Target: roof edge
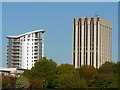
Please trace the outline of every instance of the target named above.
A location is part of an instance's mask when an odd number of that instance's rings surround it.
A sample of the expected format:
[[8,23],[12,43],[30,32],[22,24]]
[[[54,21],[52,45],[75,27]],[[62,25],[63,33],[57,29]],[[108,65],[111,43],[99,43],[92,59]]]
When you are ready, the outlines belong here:
[[18,38],[25,35],[37,32],[45,32],[45,30],[37,30],[29,32],[22,34],[21,34],[17,36],[8,36],[5,38]]

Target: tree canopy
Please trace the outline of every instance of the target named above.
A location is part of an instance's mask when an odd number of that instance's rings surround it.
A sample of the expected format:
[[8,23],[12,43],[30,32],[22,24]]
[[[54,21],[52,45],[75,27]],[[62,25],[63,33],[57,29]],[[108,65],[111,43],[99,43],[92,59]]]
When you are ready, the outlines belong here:
[[[51,59],[49,59],[43,58],[39,60],[31,70],[27,70],[16,80],[17,79],[12,79],[8,77],[4,77],[2,78],[3,82],[2,82],[5,89],[5,87],[10,88],[14,88],[12,87],[16,86],[16,88],[118,88],[118,79],[119,79],[118,75],[120,71],[119,68],[119,63],[107,62],[105,63],[99,68],[98,69],[93,67],[93,66],[88,65],[84,65],[79,68],[75,68],[73,65],[69,64],[63,64],[59,65]],[[12,86],[10,85],[15,84]]]
[[16,88],[29,88],[30,86],[29,79],[23,76],[21,76],[17,79],[16,84]]

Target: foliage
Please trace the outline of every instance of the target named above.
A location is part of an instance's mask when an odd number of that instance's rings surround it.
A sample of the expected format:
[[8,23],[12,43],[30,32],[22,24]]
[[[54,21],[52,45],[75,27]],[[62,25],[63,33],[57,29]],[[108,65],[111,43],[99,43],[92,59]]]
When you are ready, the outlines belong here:
[[43,84],[44,86],[49,87],[53,87],[55,83],[54,84],[53,80],[55,77],[55,69],[57,65],[52,59],[49,60],[45,58],[43,58],[39,60],[35,65],[36,66],[32,68],[31,71],[27,71],[28,73],[25,72],[23,75],[28,77],[30,79],[37,78],[38,77],[42,79],[43,82],[44,80]]
[[96,78],[97,79],[91,80],[90,79],[89,87],[92,86],[92,87],[103,88],[110,88],[111,83],[112,83],[110,79],[104,78],[102,78],[102,77],[98,75]]
[[30,79],[34,76],[31,75],[31,70],[25,70],[23,74],[21,75],[24,76],[29,79]]
[[10,83],[10,78],[6,76],[2,76],[2,87],[5,88],[10,88],[11,84]]
[[25,76],[21,76],[17,79],[16,84],[16,88],[29,88],[30,86],[30,84],[28,78],[24,77]]
[[[28,70],[24,72],[23,76],[25,76],[31,80],[32,80],[33,84],[31,84],[31,87],[39,87],[34,83],[37,83],[33,81],[38,81],[33,79],[38,78],[40,78],[42,80],[41,84],[39,88],[43,87],[44,88],[88,88],[117,88],[118,86],[118,77],[119,71],[118,66],[119,63],[106,62],[106,63],[102,65],[99,69],[97,69],[92,66],[88,65],[84,65],[79,68],[74,69],[76,68],[72,65],[68,64],[63,64],[59,66],[57,66],[57,64],[50,59],[51,60],[45,59],[47,58],[43,58],[39,60],[31,70]],[[35,84],[36,86],[33,85]]]
[[1,80],[2,78],[2,87],[5,88],[15,88],[16,78],[15,78],[11,76],[2,76]]
[[83,80],[80,79],[79,74],[75,69],[73,65],[67,64],[63,64],[59,66],[56,68],[56,87],[59,88],[77,88],[84,87],[88,86],[86,85],[86,81],[82,79]]
[[111,62],[107,62],[103,64],[99,69],[99,73],[105,73],[103,74],[110,73],[108,74],[113,73],[115,72],[113,71],[117,68],[115,68],[115,64]]
[[34,79],[30,79],[30,88],[42,88],[43,84],[42,86],[42,80],[40,78],[36,78]]
[[79,73],[80,77],[84,78],[88,80],[93,79],[97,76],[98,72],[97,69],[92,66],[88,65],[83,65],[85,66],[81,66],[81,67],[76,69]]

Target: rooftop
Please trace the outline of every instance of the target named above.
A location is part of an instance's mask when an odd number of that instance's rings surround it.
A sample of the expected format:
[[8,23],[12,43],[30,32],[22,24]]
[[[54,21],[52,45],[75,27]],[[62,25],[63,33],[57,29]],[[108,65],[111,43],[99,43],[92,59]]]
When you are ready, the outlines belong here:
[[35,30],[37,31],[33,31],[26,33],[16,36],[7,36],[7,38],[18,38],[22,36],[27,35],[32,33],[41,32],[46,32],[43,30]]

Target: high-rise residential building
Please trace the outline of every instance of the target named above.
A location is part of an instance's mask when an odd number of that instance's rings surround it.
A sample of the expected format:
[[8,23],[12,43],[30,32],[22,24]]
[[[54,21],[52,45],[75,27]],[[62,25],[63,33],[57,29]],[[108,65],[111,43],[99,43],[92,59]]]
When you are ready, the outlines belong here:
[[111,46],[112,38],[112,22],[109,21],[101,18],[99,17],[84,17],[82,18],[74,18],[73,27],[73,46],[72,57],[72,61],[73,65],[77,68],[83,65],[91,65],[95,67],[96,68],[98,68],[107,61],[111,61],[112,60],[112,56],[111,52],[112,48]]
[[38,60],[44,56],[44,30],[38,30],[34,31],[23,34],[16,36],[7,36],[8,40],[7,53],[7,67],[10,68],[16,68],[27,69],[31,69],[37,61]]

